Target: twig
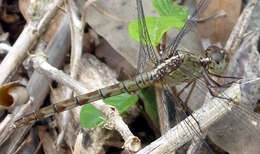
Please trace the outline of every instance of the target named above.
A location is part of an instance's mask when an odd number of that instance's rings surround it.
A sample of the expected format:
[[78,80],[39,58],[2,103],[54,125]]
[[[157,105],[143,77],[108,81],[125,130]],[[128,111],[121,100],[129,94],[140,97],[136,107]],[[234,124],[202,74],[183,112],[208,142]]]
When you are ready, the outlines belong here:
[[[140,144],[140,140],[132,134],[128,127],[123,121],[116,108],[112,106],[105,104],[102,100],[91,103],[95,108],[96,108],[106,117],[108,121],[107,123],[109,127],[109,128],[117,130],[121,135],[125,141],[124,148],[129,151],[137,151],[139,150],[141,146]],[[46,59],[41,55],[36,55],[32,57],[32,60],[34,65],[34,69],[43,74],[54,80],[71,88],[76,91],[78,92],[76,93],[82,94],[90,92],[89,90],[84,87],[77,81],[73,79],[69,76],[47,63]]]
[[83,26],[83,28],[85,28],[86,16],[86,11],[90,4],[96,1],[97,0],[89,0],[87,1],[86,1],[82,9],[82,13],[80,14],[82,14],[81,23]]
[[39,73],[46,75],[47,77],[67,86],[75,91],[76,91],[76,93],[82,94],[86,90],[85,87],[82,86],[82,84],[74,79],[73,79],[68,75],[62,71],[54,67],[47,62],[47,59],[44,53],[38,53],[35,55],[33,55],[30,57],[33,64],[34,69]]
[[[195,119],[190,116],[171,129],[164,135],[150,144],[136,154],[151,154],[168,153],[171,151],[177,150],[180,147],[189,141],[196,135],[194,130],[195,128],[196,132],[200,132],[200,130],[197,125]],[[199,123],[202,130],[202,131],[205,130],[214,123],[218,120],[222,118],[227,113],[232,111],[232,106],[230,102],[229,103],[225,102],[228,100],[218,99],[220,98],[215,98],[209,102],[201,108],[194,112],[193,115],[195,118]],[[240,99],[240,90],[239,85],[234,85],[226,90],[225,91],[225,95],[237,101]],[[193,131],[189,126],[190,125],[194,126]],[[188,126],[187,123],[187,122],[190,122]]]
[[[76,79],[79,71],[79,65],[82,53],[84,29],[85,24],[82,24],[80,19],[79,18],[79,11],[76,11],[80,9],[81,8],[77,8],[74,1],[68,1],[64,4],[67,4],[66,7],[68,11],[70,19],[71,39],[71,55],[70,70],[70,74],[71,78]],[[57,144],[58,145],[60,145],[63,140],[64,137],[66,132],[70,117],[71,117],[69,111],[66,111],[62,113],[62,122],[61,122],[63,125],[61,132],[58,137]],[[67,88],[66,95],[67,100],[73,96],[73,91],[69,88]]]
[[[67,131],[67,129],[69,122],[71,119],[71,115],[70,111],[63,111],[65,112],[61,113],[62,117],[61,121],[62,127],[61,125],[61,130],[57,138],[57,142],[56,140],[57,146],[59,146],[63,143],[65,135]],[[70,88],[66,88],[66,94],[64,98],[67,99],[71,98],[73,94],[73,92]]]
[[71,37],[71,43],[72,48],[71,59],[71,67],[70,74],[72,78],[76,79],[79,71],[79,65],[82,53],[83,43],[84,28],[85,24],[82,23],[76,10],[81,8],[77,8],[73,2],[68,0],[68,7],[70,19]]
[[1,73],[0,80],[0,85],[1,85],[8,81],[15,72],[16,70],[21,64],[26,56],[28,51],[34,46],[35,42],[37,39],[43,32],[48,23],[50,23],[51,18],[55,15],[60,5],[62,5],[63,1],[64,0],[57,0],[55,3],[54,7],[47,12],[46,14],[39,23],[37,27],[34,26],[34,24],[29,23],[24,29],[9,52],[0,65],[0,75]]

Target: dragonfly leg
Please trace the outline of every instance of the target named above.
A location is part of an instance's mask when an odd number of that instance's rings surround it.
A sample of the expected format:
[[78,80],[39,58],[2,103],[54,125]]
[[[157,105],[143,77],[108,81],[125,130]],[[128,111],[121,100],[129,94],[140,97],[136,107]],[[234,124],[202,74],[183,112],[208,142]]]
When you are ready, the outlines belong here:
[[187,88],[194,82],[192,81],[188,83],[178,92],[177,96],[180,96],[185,90]]
[[213,97],[218,97],[216,98],[224,99],[230,101],[234,102],[233,101],[233,99],[221,96],[217,95],[214,91],[211,91],[213,90],[209,88],[209,87],[207,87],[210,93]]
[[173,94],[172,93],[174,100],[175,98],[175,100],[181,107],[184,111],[183,111],[186,116],[190,116],[189,115],[193,118],[197,125],[200,131],[201,134],[202,132],[202,130],[199,123],[196,119],[192,114],[192,112],[187,105],[186,99],[184,103],[182,100],[178,95],[177,93],[175,96],[174,92],[175,94],[176,92],[176,88],[174,88],[172,92],[173,92]]
[[232,81],[224,84],[220,84],[212,78],[209,76],[210,75],[206,73],[207,77],[214,85],[209,86],[212,88],[226,88],[230,87],[233,83],[236,83],[236,81]]
[[188,94],[184,102],[185,105],[187,106],[189,100],[194,89],[196,84],[196,80],[192,82],[191,81],[192,85],[191,89],[190,89]]
[[231,76],[225,76],[216,74],[209,71],[207,71],[208,74],[219,78],[224,78],[235,79],[239,80],[243,78]]
[[80,96],[75,96],[76,103],[78,106],[82,106],[81,105],[78,98]]
[[118,76],[115,78],[120,81],[121,78],[123,77],[124,69],[123,67],[120,67],[120,70]]
[[234,101],[230,98],[229,98],[217,95],[211,88],[215,86],[212,85],[211,84],[209,81],[210,79],[210,81],[213,80],[214,82],[213,83],[218,85],[221,86],[220,84],[219,84],[214,80],[207,75],[207,77],[204,75],[201,76],[204,78],[204,79],[206,83],[207,88],[212,96],[215,97],[222,99],[224,99],[230,101]]
[[166,31],[163,35],[162,40],[161,47],[163,51],[166,51],[166,46],[167,36],[166,38],[167,33]]
[[159,43],[156,47],[158,53],[161,57],[164,53],[162,52],[166,52],[166,40],[167,42],[166,37],[167,32],[166,31],[163,35],[161,41],[162,39],[161,43]]

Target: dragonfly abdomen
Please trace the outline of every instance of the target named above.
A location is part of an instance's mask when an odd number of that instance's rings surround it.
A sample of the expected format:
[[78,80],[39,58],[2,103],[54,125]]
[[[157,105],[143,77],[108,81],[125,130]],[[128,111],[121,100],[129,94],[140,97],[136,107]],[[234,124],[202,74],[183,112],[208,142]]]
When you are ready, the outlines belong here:
[[50,105],[41,109],[37,112],[33,112],[28,114],[21,118],[16,120],[14,124],[14,127],[18,127],[23,125],[26,124],[31,124],[37,120],[45,118],[53,115],[56,113],[62,112],[66,110],[69,110],[77,106],[83,105],[86,104],[102,99],[123,93],[127,92],[128,93],[133,93],[131,92],[136,91],[139,89],[147,87],[154,83],[155,78],[153,72],[146,72],[135,76],[137,77],[130,80],[127,80],[107,87],[90,92],[86,94],[80,95],[73,98]]

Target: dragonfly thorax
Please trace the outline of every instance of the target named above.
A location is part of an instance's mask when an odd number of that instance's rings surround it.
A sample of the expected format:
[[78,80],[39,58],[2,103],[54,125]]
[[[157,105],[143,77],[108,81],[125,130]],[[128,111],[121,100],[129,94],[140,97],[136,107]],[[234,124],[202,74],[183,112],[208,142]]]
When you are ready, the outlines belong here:
[[183,63],[184,59],[183,60],[184,56],[182,55],[178,55],[174,56],[170,58],[168,58],[163,61],[161,61],[159,65],[158,64],[155,70],[156,74],[156,78],[159,80],[166,75],[174,71]]
[[170,85],[176,85],[180,84],[184,82],[188,82],[198,77],[200,77],[204,67],[203,62],[206,66],[210,62],[209,58],[204,58],[204,59],[191,53],[184,51],[179,51],[179,54],[166,59],[165,58],[165,62],[159,65],[158,65],[156,69],[158,74],[160,74],[160,77],[163,77],[163,80],[167,82]]
[[223,73],[228,63],[229,59],[229,58],[226,51],[222,48],[220,48],[216,46],[210,46],[205,52],[205,56],[210,59],[211,62],[209,63],[208,68],[211,72],[218,74],[219,74]]

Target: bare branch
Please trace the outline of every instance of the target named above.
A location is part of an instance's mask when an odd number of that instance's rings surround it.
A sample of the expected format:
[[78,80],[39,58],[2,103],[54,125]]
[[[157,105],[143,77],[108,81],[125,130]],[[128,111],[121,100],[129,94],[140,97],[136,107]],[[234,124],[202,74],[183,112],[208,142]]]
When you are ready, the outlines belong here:
[[[183,145],[189,141],[195,136],[196,136],[195,132],[200,132],[200,130],[194,119],[190,116],[184,120],[180,123],[171,129],[165,134],[155,141],[150,144],[140,151],[139,150],[138,154],[151,154],[168,153],[168,152],[176,150]],[[214,123],[223,117],[227,113],[232,111],[232,106],[229,101],[229,105],[228,106],[227,100],[219,99],[220,98],[215,98],[209,102],[201,108],[194,112],[193,115],[198,122],[199,122],[201,130],[205,130]],[[237,101],[239,101],[240,97],[240,89],[239,85],[233,85],[233,86],[229,88],[225,91],[225,95]],[[190,125],[193,125],[195,130],[197,131],[191,130]],[[187,125],[188,121],[189,125]]]

